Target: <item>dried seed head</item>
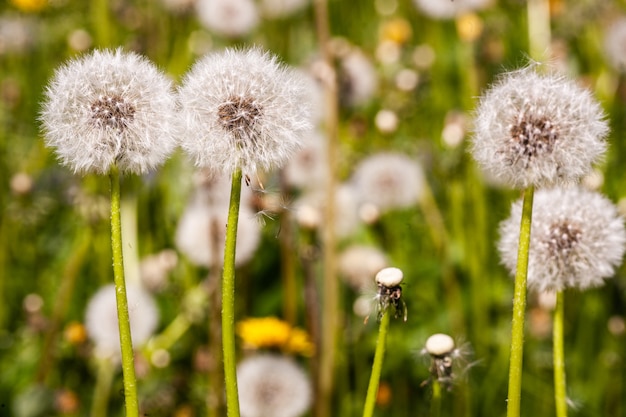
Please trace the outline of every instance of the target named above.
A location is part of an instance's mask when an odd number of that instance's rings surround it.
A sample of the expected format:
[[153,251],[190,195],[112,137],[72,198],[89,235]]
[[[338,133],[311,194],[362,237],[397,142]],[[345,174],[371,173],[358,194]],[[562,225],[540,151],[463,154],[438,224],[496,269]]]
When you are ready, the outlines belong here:
[[441,356],[452,353],[455,348],[455,343],[452,337],[446,334],[437,333],[430,336],[427,340],[425,344],[425,349],[427,353],[433,356]]
[[[622,219],[618,214],[615,206],[599,193],[578,188],[566,189],[538,190],[534,197],[534,201],[528,271],[528,286],[541,291],[560,291],[566,288],[584,289],[602,285],[605,278],[610,277],[621,263],[626,246],[626,230]],[[522,201],[518,201],[512,207],[511,216],[500,224],[501,239],[498,247],[504,264],[513,275],[516,269]]]
[[592,165],[600,160],[606,150],[605,138],[608,132],[608,126],[601,108],[588,91],[579,87],[572,81],[555,74],[541,75],[531,67],[505,74],[494,86],[483,95],[476,111],[475,127],[471,151],[475,159],[489,175],[514,187],[523,188],[530,186],[550,186],[562,183],[575,183],[592,170]]
[[388,267],[381,270],[376,274],[375,279],[377,284],[385,287],[390,288],[399,286],[403,279],[403,272],[399,268],[393,267]]

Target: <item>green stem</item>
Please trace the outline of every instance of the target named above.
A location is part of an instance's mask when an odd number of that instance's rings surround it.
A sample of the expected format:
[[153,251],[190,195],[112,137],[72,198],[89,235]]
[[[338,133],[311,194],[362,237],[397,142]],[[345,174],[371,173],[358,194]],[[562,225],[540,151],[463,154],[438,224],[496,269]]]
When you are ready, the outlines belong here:
[[96,358],[97,362],[97,373],[90,415],[92,417],[106,417],[107,415],[108,405],[110,393],[114,375],[114,368],[109,358]]
[[520,413],[524,334],[524,320],[526,304],[526,288],[530,240],[534,189],[532,186],[527,188],[524,194],[522,216],[520,226],[520,233],[514,291],[512,326],[511,349],[509,367],[509,380],[507,410],[507,417],[519,417]]
[[228,417],[239,417],[239,407],[237,385],[235,351],[235,254],[241,190],[242,172],[238,168],[232,175],[232,182],[224,254],[224,262],[222,282],[222,333],[224,373],[226,393],[227,413]]
[[554,384],[556,412],[556,417],[567,417],[566,377],[565,371],[564,350],[564,296],[562,291],[558,291],[556,295],[556,306],[553,321],[553,353],[554,375]]
[[370,417],[373,415],[378,389],[382,369],[382,365],[385,351],[387,333],[389,326],[391,311],[385,311],[381,319],[374,360],[366,397],[363,415],[363,417]]
[[126,417],[137,417],[139,413],[132,341],[126,289],[123,260],[120,205],[121,196],[120,187],[120,175],[117,166],[113,165],[110,171],[111,193],[111,238],[113,261],[113,269],[120,339],[123,379],[126,413]]
[[433,391],[432,400],[430,409],[431,411],[430,417],[439,417],[441,413],[441,395],[442,397],[441,385],[436,377],[437,376],[433,376],[433,384],[432,382]]

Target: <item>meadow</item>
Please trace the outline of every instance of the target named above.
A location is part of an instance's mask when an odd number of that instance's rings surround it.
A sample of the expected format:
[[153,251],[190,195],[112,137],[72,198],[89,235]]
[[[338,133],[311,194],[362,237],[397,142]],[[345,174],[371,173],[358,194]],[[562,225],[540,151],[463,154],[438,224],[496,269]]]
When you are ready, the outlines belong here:
[[[95,49],[121,49],[145,56],[180,86],[193,64],[209,52],[256,46],[268,51],[307,80],[314,128],[303,149],[283,168],[244,177],[236,275],[237,362],[267,351],[293,359],[309,380],[305,416],[362,416],[378,333],[376,272],[383,267],[397,267],[405,274],[401,289],[405,310],[391,318],[374,416],[501,416],[506,414],[514,282],[498,253],[499,227],[523,193],[484,174],[469,152],[478,98],[504,73],[535,64],[549,66],[590,91],[606,114],[608,152],[581,181],[583,187],[601,192],[626,216],[626,4],[620,0],[501,0],[489,2],[461,0],[249,1],[195,0],[11,0],[0,5],[0,335],[0,416],[124,416],[124,391],[119,359],[100,345],[117,326],[115,310],[87,311],[95,293],[112,282],[109,180],[106,175],[75,172],[62,164],[43,138],[41,117],[46,88],[60,66]],[[220,337],[220,280],[229,186],[200,169],[179,148],[157,169],[141,175],[122,174],[121,218],[126,282],[140,288],[141,296],[129,295],[140,411],[143,416],[225,416]],[[620,264],[602,286],[585,290],[565,289],[564,346],[570,416],[626,416],[626,268]],[[520,416],[555,416],[552,351],[552,298],[529,289],[527,301]],[[446,333],[455,340],[454,377],[434,407],[431,358],[424,350],[426,340],[435,333]],[[389,182],[368,183],[367,160],[392,154]],[[281,320],[252,322],[244,320],[273,317]]]

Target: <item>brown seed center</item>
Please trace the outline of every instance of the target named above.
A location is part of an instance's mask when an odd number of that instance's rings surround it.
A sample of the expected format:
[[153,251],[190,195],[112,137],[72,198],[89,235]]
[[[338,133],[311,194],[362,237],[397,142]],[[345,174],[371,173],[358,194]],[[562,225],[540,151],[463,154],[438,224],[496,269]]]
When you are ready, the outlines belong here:
[[567,257],[572,250],[573,250],[580,240],[582,236],[582,233],[578,225],[562,220],[551,225],[547,242],[550,253],[554,256],[563,257]]
[[559,137],[559,129],[549,119],[545,118],[535,119],[531,117],[525,116],[518,123],[511,126],[510,131],[514,154],[513,164],[520,158],[524,159],[525,167],[529,165],[533,158],[543,154],[552,152],[555,144]]
[[136,110],[132,104],[128,103],[120,96],[101,96],[91,104],[92,119],[97,126],[101,128],[110,128],[122,133],[130,124],[133,121]]
[[235,96],[230,98],[227,102],[218,107],[218,114],[219,122],[226,131],[230,132],[238,139],[244,139],[253,137],[254,128],[262,113],[262,108],[249,97],[243,97]]

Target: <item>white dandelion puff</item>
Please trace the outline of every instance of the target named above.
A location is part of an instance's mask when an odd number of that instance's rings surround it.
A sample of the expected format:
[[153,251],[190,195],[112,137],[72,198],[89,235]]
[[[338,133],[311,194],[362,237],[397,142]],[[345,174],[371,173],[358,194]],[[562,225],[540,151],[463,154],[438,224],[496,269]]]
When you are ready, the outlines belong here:
[[244,50],[228,49],[222,52],[207,55],[194,65],[184,79],[179,95],[187,128],[182,146],[197,166],[228,174],[240,168],[244,175],[254,176],[257,171],[281,167],[301,146],[302,139],[310,128],[305,88],[297,73],[280,64],[277,58],[257,48]]
[[312,387],[308,376],[300,366],[291,358],[275,355],[266,354],[249,357],[238,364],[237,371],[239,398],[242,417],[297,417],[303,415],[310,407],[312,400]]
[[[93,342],[98,355],[119,360],[121,356],[116,299],[116,290],[114,285],[110,284],[99,289],[88,301],[85,317],[85,326],[89,337]],[[132,284],[126,287],[128,303],[128,308],[133,345],[140,346],[147,342],[156,329],[159,319],[159,315],[156,304],[151,296],[140,287]]]
[[[528,286],[541,292],[550,291],[557,292],[569,288],[585,289],[602,285],[605,279],[612,276],[621,263],[626,245],[626,231],[623,220],[619,215],[615,206],[606,198],[599,193],[578,188],[564,189],[538,190],[534,198],[528,268]],[[500,228],[501,237],[498,246],[503,263],[513,275],[516,269],[522,202],[518,201],[513,204],[510,217],[501,223]]]
[[128,53],[118,49],[114,51],[98,50],[69,62],[58,69],[45,92],[45,99],[40,117],[46,145],[54,149],[62,162],[77,172],[107,173],[115,163],[122,172],[145,173],[163,163],[177,145],[178,126],[176,122],[176,106],[171,81],[146,59],[134,53]]
[[530,186],[549,186],[562,183],[575,183],[592,169],[592,165],[600,160],[606,150],[605,138],[609,129],[600,105],[587,90],[581,88],[573,81],[556,74],[539,74],[531,67],[505,74],[497,83],[482,96],[476,112],[475,127],[471,150],[475,159],[487,173],[516,188],[524,188]]
[[253,0],[196,0],[196,10],[200,23],[210,31],[222,36],[229,37],[238,37],[245,36],[257,27],[259,22],[259,13],[256,4]]

